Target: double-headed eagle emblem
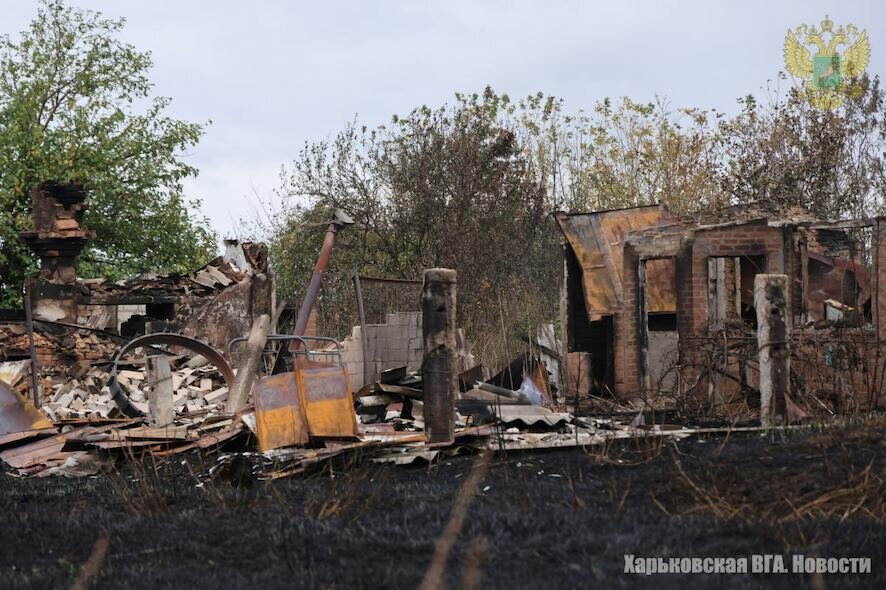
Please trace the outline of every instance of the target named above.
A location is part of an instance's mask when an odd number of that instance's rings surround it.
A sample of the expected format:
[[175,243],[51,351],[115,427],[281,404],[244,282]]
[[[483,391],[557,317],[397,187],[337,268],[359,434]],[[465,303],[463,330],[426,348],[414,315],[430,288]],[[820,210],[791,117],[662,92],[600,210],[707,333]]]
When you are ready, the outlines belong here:
[[[854,91],[853,80],[861,75],[868,65],[870,58],[870,43],[866,30],[859,31],[854,25],[840,26],[835,29],[833,22],[826,15],[819,27],[803,25],[796,28],[793,32],[789,30],[785,39],[784,54],[786,68],[794,77],[805,80],[804,91],[812,104],[818,108],[831,109],[836,108],[843,104],[845,95]],[[848,46],[841,55],[837,50],[839,46]],[[814,46],[817,52],[814,56],[808,46]]]

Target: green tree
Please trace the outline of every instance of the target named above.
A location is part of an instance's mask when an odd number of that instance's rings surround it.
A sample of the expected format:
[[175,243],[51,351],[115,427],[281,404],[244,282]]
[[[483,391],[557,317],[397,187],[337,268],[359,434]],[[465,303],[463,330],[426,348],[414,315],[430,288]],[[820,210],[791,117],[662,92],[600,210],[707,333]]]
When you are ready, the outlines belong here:
[[550,208],[575,211],[589,211],[663,203],[676,212],[688,212],[722,205],[725,195],[718,183],[717,171],[722,152],[722,142],[714,124],[722,115],[715,112],[691,108],[671,109],[664,99],[649,103],[638,103],[626,97],[616,100],[606,98],[596,103],[590,111],[564,113],[562,101],[539,93],[519,102],[515,114],[519,123],[521,144],[525,147],[534,172],[545,188]]
[[189,212],[197,203],[184,198],[182,180],[198,172],[181,158],[201,137],[204,125],[176,120],[166,115],[169,98],[153,97],[148,73],[152,65],[150,55],[116,38],[126,22],[122,19],[106,19],[99,13],[70,7],[59,0],[43,0],[30,26],[17,37],[0,36],[0,305],[17,304],[23,279],[36,268],[36,263],[18,239],[18,233],[31,226],[29,189],[35,184],[46,180],[83,182],[90,191],[85,225],[98,235],[81,256],[80,275],[122,278],[150,270],[182,270],[204,260],[214,250],[214,239],[205,219],[191,219]]
[[519,126],[510,115],[510,100],[487,89],[483,95],[458,95],[455,104],[437,108],[421,107],[374,130],[351,124],[332,141],[307,145],[288,171],[283,190],[289,206],[272,231],[272,251],[278,263],[275,272],[284,295],[299,298],[322,238],[322,221],[334,207],[342,208],[358,222],[340,234],[323,289],[322,315],[326,332],[341,335],[353,322],[353,291],[348,279],[354,265],[364,273],[409,279],[420,278],[423,269],[438,266],[455,267],[459,274],[459,313],[462,324],[478,333],[499,327],[503,308],[530,309],[529,299],[543,301],[546,309],[554,309],[558,266],[557,236],[548,212],[545,191],[536,181],[517,135]]
[[767,105],[750,96],[739,101],[743,110],[735,117],[721,122],[719,131],[725,141],[725,152],[720,164],[721,183],[732,203],[763,202],[780,209],[800,205],[824,220],[870,216],[882,213],[886,176],[886,96],[878,78],[863,77],[854,81],[844,104],[838,109],[828,110],[815,107],[799,92],[792,90],[783,98],[772,96]]

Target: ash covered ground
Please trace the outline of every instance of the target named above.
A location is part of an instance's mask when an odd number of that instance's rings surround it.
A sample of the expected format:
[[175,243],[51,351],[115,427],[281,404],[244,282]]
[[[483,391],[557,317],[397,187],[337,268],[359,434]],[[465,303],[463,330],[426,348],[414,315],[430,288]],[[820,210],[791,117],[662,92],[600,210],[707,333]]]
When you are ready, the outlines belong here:
[[[856,425],[777,433],[692,438],[680,442],[634,441],[604,449],[492,454],[487,473],[474,492],[465,523],[446,565],[446,587],[503,588],[656,587],[886,587],[886,441],[882,419]],[[141,460],[122,465],[110,474],[87,478],[0,479],[0,585],[4,588],[66,588],[76,579],[103,531],[109,532],[110,548],[91,585],[98,588],[416,588],[421,581],[459,491],[477,458],[463,455],[431,465],[403,467],[340,462],[306,477],[256,482],[231,467],[210,481],[201,477],[215,457],[192,456],[163,461]],[[744,556],[764,553],[783,554],[790,568],[790,555],[871,557],[872,573],[865,575],[625,575],[624,555],[675,557]]]

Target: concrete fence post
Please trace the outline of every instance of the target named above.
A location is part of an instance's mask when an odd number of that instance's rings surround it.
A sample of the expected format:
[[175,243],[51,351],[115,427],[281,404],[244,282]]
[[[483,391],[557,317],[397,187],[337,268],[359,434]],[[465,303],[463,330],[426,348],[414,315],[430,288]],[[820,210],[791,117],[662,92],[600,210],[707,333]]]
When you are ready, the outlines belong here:
[[759,274],[755,276],[754,291],[754,299],[758,326],[757,330],[759,358],[761,405],[760,414],[762,427],[768,427],[783,422],[786,414],[786,397],[789,393],[790,381],[790,331],[788,317],[788,276],[781,274]]
[[452,443],[454,439],[454,404],[457,388],[456,355],[456,270],[436,268],[425,270],[422,296],[424,353],[422,367],[424,398],[424,418],[426,434],[430,443]]

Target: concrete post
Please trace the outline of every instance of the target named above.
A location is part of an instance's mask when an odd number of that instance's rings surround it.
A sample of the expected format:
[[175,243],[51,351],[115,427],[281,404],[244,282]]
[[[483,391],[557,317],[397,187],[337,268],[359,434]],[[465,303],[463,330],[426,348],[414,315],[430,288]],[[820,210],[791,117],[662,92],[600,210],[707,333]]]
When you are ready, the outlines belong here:
[[174,396],[170,365],[168,357],[164,355],[153,355],[147,357],[147,379],[150,386],[147,392],[150,420],[153,425],[160,427],[171,424],[175,419]]
[[788,276],[780,274],[759,274],[755,276],[754,297],[758,326],[757,330],[759,355],[761,406],[761,426],[768,427],[784,421],[786,410],[786,396],[789,392],[790,380],[790,357],[788,311]]
[[422,299],[423,313],[423,331],[424,353],[422,368],[424,396],[424,417],[426,434],[430,443],[452,443],[454,439],[454,402],[457,389],[456,352],[456,271],[442,268],[426,269],[424,276]]

